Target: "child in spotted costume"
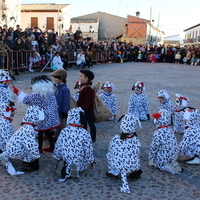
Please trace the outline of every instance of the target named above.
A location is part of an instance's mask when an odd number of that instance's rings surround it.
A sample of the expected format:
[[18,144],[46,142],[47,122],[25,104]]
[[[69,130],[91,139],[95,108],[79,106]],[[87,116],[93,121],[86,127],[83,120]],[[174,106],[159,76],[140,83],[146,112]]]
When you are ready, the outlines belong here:
[[105,81],[107,82],[103,84],[101,88],[102,89],[105,91],[101,94],[100,93],[100,98],[102,99],[104,103],[111,112],[112,112],[113,116],[107,120],[114,120],[116,116],[117,107],[116,104],[116,97],[112,92],[114,89],[114,85],[111,83],[107,81]]
[[90,133],[83,128],[84,120],[84,112],[79,106],[78,108],[74,108],[68,111],[67,124],[66,128],[63,129],[60,134],[55,145],[54,156],[56,159],[64,161],[64,171],[62,168],[62,176],[60,180],[62,181],[66,179],[68,177],[79,177],[79,172],[81,172],[87,168],[89,163],[90,164],[94,162],[94,160],[92,142],[91,138]]
[[31,171],[35,171],[39,169],[39,158],[40,156],[38,148],[38,144],[36,140],[37,131],[35,131],[35,130],[41,121],[44,120],[44,113],[42,109],[37,106],[30,106],[27,110],[25,115],[22,121],[21,126],[12,136],[8,142],[6,146],[6,151],[1,154],[0,158],[1,160],[6,166],[8,173],[12,175],[23,174],[20,172],[16,172],[12,164],[9,160],[12,159],[22,160],[23,161],[22,170],[24,172]]
[[130,173],[128,177],[129,178],[133,180],[140,178],[140,176],[142,172],[142,170],[140,170],[140,150],[141,144],[138,137],[137,138],[136,130],[137,120],[139,123],[139,119],[134,115],[130,114],[126,114],[122,119],[121,125],[120,128],[122,132],[122,133],[113,137],[110,142],[109,147],[108,154],[107,152],[108,165],[109,171],[105,174],[110,177],[118,178],[118,175],[121,175],[122,183],[122,187],[120,187],[121,192],[130,193],[130,191],[128,183],[127,178],[127,174]]
[[179,145],[178,150],[178,155],[185,155],[189,157],[191,159],[185,162],[188,164],[200,164],[200,132],[199,119],[200,115],[198,110],[197,109],[188,107],[184,109],[184,116],[183,116],[185,124],[185,129],[184,134],[182,140]]
[[157,93],[157,97],[160,103],[158,107],[158,112],[162,109],[164,109],[170,112],[171,116],[174,114],[174,104],[170,99],[170,97],[167,91],[166,90],[162,90]]
[[45,75],[40,75],[42,76],[37,76],[33,78],[32,77],[31,84],[33,92],[31,95],[26,94],[22,91],[20,91],[16,88],[14,88],[14,92],[18,95],[17,97],[19,102],[29,105],[35,105],[40,107],[44,110],[45,118],[43,122],[38,125],[36,130],[39,131],[38,134],[38,140],[40,153],[44,152],[43,151],[42,147],[43,143],[43,134],[45,133],[49,141],[50,147],[46,148],[44,148],[44,151],[53,152],[54,150],[54,139],[51,131],[60,126],[60,121],[58,113],[58,107],[55,95],[54,86],[54,85],[51,79]]
[[11,122],[12,122],[15,112],[16,109],[13,102],[10,102],[9,104],[5,102],[1,102],[3,103],[0,103],[0,153],[6,151],[6,144],[13,134],[14,132],[14,130]]
[[132,95],[130,97],[128,104],[128,113],[135,114],[137,115],[140,120],[145,120],[150,119],[150,117],[149,112],[150,114],[149,107],[149,103],[147,95],[143,92],[145,89],[144,83],[140,81],[138,81],[133,85],[132,90],[134,91]]
[[0,70],[0,102],[5,102],[9,103],[10,102],[8,101],[13,102],[12,92],[11,91],[9,87],[8,87],[10,83],[11,79],[9,74],[8,72],[4,70]]
[[154,118],[154,122],[156,123],[157,129],[154,133],[153,136],[149,153],[149,166],[153,166],[158,168],[161,170],[167,171],[171,173],[172,174],[177,174],[181,172],[183,168],[181,168],[176,160],[177,141],[173,131],[172,130],[169,125],[170,125],[171,119],[170,112],[164,109],[160,109],[159,113],[155,113],[152,115]]
[[174,95],[176,96],[175,110],[174,121],[174,132],[177,133],[183,133],[185,129],[184,130],[184,126],[185,128],[184,123],[183,117],[184,113],[184,108],[186,108],[188,104],[189,99],[188,98],[183,96],[179,94]]

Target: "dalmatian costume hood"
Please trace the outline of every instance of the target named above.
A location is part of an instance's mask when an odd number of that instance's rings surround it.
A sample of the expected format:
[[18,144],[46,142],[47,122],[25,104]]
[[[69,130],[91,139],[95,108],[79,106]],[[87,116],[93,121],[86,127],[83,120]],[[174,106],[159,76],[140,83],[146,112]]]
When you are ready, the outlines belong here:
[[2,152],[6,151],[6,144],[11,137],[14,132],[14,130],[11,122],[12,122],[13,119],[11,118],[14,116],[12,116],[16,108],[12,105],[5,102],[1,102],[3,103],[0,103],[0,150],[4,151]]
[[158,111],[160,111],[162,109],[168,110],[172,116],[173,112],[174,114],[174,104],[170,99],[170,97],[167,91],[162,89],[163,90],[161,90],[157,93],[157,97],[161,97],[164,98],[164,103],[159,105],[158,107]]
[[83,170],[87,168],[88,164],[90,164],[94,162],[93,150],[91,137],[89,132],[87,131],[83,128],[84,120],[84,112],[79,106],[78,108],[74,108],[68,111],[67,126],[61,132],[56,142],[54,152],[54,158],[58,159],[58,160],[62,159],[65,163],[66,171],[66,177],[70,177],[71,175],[71,166],[75,164],[77,167],[78,172],[82,172]]
[[124,133],[128,133],[129,135],[126,139],[122,140],[119,135],[114,136],[111,140],[109,146],[109,150],[107,154],[109,173],[113,174],[116,176],[120,174],[121,174],[122,183],[122,187],[120,187],[121,192],[130,193],[130,191],[127,179],[127,173],[131,173],[140,169],[140,155],[139,157],[141,144],[138,138],[135,133],[138,121],[139,121],[136,115],[128,114],[126,114],[122,119],[121,125],[120,128],[123,134]]
[[195,108],[185,108],[185,111],[183,116],[185,123],[185,131],[181,142],[178,148],[178,154],[181,155],[186,155],[191,158],[193,158],[192,160],[188,161],[185,162],[188,164],[200,164],[200,133],[199,135],[200,131],[199,121],[200,115],[199,111]]
[[183,133],[184,131],[184,122],[183,118],[184,112],[184,108],[187,107],[189,101],[188,97],[183,96],[179,94],[175,94],[176,98],[175,108],[174,125],[174,129],[175,133],[179,133],[177,132]]
[[[133,85],[132,90],[134,90],[134,91],[131,95],[129,99],[128,106],[128,113],[135,114],[137,115],[140,120],[145,120],[149,119],[149,115],[150,111],[148,98],[146,94],[143,91],[145,91],[145,86],[144,82],[138,81]],[[142,89],[142,92],[141,93],[137,93],[135,90],[136,87],[138,87]]]
[[7,83],[11,81],[11,80],[10,76],[8,72],[4,70],[0,70],[0,102],[7,102],[11,101],[13,102],[12,92],[11,91],[9,87],[3,84],[6,83]]
[[160,109],[159,113],[154,113],[152,116],[154,117],[156,125],[158,129],[154,132],[150,148],[149,155],[149,165],[152,166],[159,168],[161,170],[167,171],[171,173],[172,174],[177,174],[181,172],[182,170],[178,163],[177,164],[176,157],[177,141],[173,131],[172,130],[169,125],[170,125],[171,120],[171,116],[170,112],[164,109]]
[[116,116],[117,108],[117,102],[116,95],[111,92],[114,90],[114,86],[111,82],[107,81],[102,85],[101,89],[107,88],[107,87],[112,89],[113,90],[109,93],[107,93],[104,91],[101,95],[100,93],[100,98],[101,98],[108,109],[112,112],[113,116],[107,120],[114,120],[114,116]]
[[7,170],[9,174],[13,175],[24,174],[24,172],[20,172],[15,170],[11,162],[10,163],[10,159],[16,159],[21,160],[25,162],[30,163],[35,160],[39,158],[40,156],[38,148],[38,144],[36,141],[36,137],[35,137],[37,132],[34,129],[34,125],[35,125],[41,121],[44,120],[44,113],[42,109],[37,106],[29,106],[27,110],[24,118],[23,118],[21,127],[14,133],[7,143],[6,147],[6,151],[1,154],[0,155],[0,159],[4,165],[6,165]]
[[38,159],[40,156],[38,148],[38,144],[36,140],[37,131],[35,131],[35,126],[39,123],[44,120],[44,114],[43,109],[37,106],[29,106],[24,117],[22,121],[21,127],[14,133],[8,142],[6,147],[6,151],[7,155],[9,158],[21,160],[29,163],[36,159]]

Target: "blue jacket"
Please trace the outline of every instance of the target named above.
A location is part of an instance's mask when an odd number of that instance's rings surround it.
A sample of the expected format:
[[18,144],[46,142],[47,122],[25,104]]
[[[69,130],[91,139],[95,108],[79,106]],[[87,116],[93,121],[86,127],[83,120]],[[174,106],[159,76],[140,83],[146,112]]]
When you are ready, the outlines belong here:
[[67,113],[69,111],[70,107],[70,92],[66,84],[64,83],[62,83],[57,86],[56,87],[56,91],[55,93],[58,106],[58,112],[59,114],[63,113]]

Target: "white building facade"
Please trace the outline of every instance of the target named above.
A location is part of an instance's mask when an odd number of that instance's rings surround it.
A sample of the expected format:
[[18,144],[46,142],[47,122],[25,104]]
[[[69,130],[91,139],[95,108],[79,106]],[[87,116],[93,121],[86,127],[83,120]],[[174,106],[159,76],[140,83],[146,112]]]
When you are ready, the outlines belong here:
[[200,24],[198,24],[196,25],[184,30],[185,34],[184,42],[185,44],[189,43],[200,44]]
[[60,35],[70,28],[70,21],[71,5],[69,4],[22,4],[21,9],[21,26],[23,30],[28,27],[38,27],[42,29],[43,30],[49,30],[54,29]]
[[14,27],[14,29],[17,24],[21,25],[21,0],[0,0],[0,26],[3,26],[5,24],[9,27]]

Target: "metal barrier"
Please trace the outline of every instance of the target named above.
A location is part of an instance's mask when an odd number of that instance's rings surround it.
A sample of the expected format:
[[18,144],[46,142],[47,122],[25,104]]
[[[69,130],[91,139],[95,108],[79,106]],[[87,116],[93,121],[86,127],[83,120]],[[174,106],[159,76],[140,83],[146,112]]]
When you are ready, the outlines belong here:
[[13,50],[9,52],[9,64],[8,66],[10,70],[17,69],[27,68],[28,66],[33,65],[30,67],[37,67],[39,66],[39,62],[41,58],[38,52],[34,50],[20,50],[22,51],[17,50]]
[[9,59],[8,52],[3,50],[0,50],[0,69],[3,69],[8,70],[9,69],[9,65],[8,67],[9,63]]

